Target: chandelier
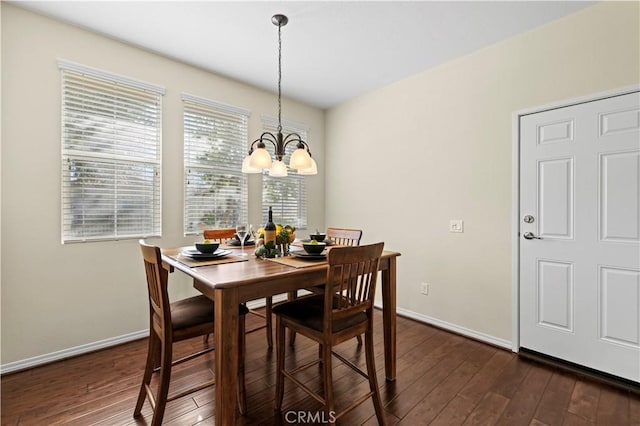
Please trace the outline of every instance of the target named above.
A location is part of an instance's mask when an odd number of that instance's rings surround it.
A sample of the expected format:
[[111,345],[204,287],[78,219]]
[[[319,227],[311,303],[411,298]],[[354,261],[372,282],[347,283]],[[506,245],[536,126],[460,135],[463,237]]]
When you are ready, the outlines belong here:
[[[251,143],[248,155],[244,159],[242,165],[242,173],[260,173],[265,169],[269,169],[269,176],[275,176],[280,177],[287,176],[287,167],[283,161],[287,145],[296,144],[296,148],[290,156],[289,169],[295,169],[299,175],[317,175],[317,165],[310,152],[308,144],[296,133],[292,133],[285,136],[282,134],[281,113],[281,45],[281,28],[288,23],[288,18],[281,14],[277,14],[272,17],[272,23],[278,27],[278,122],[277,133],[263,132],[260,137]],[[272,161],[271,155],[266,148],[268,142],[274,147],[276,160]]]

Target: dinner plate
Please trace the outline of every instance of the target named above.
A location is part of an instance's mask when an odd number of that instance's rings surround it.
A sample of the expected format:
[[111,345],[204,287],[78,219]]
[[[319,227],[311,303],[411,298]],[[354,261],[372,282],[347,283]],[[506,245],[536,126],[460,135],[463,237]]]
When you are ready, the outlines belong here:
[[297,257],[304,259],[315,260],[326,259],[326,253],[315,254],[311,254],[303,251],[294,251],[296,252],[291,252],[291,255]]
[[232,253],[228,250],[218,249],[212,253],[203,253],[195,249],[183,249],[182,254],[193,259],[203,260],[206,259],[215,259],[223,257]]

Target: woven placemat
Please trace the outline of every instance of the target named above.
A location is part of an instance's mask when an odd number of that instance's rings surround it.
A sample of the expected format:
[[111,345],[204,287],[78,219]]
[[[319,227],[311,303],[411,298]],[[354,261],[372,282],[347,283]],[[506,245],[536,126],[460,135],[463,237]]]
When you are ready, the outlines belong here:
[[224,257],[216,259],[204,260],[196,260],[181,254],[175,255],[168,256],[190,267],[194,267],[214,265],[221,264],[237,262],[248,261],[249,257],[241,257],[233,255],[228,255]]

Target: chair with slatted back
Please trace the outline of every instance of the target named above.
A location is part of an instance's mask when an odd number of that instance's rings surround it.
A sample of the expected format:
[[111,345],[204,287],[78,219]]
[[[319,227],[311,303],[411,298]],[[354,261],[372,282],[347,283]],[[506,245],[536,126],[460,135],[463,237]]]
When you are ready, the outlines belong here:
[[[378,243],[370,245],[332,248],[328,254],[328,264],[324,294],[306,296],[274,306],[273,311],[276,321],[277,368],[275,406],[277,410],[281,409],[284,392],[284,378],[288,379],[318,401],[323,404],[328,416],[338,419],[344,414],[371,397],[379,424],[385,423],[377,382],[373,346],[373,323],[374,299],[379,263],[384,243]],[[340,412],[335,412],[335,399],[332,380],[332,355],[363,376],[368,379],[370,392],[357,399]],[[285,333],[286,327],[317,342],[323,354],[315,360],[291,370],[285,370]],[[366,373],[361,370],[353,363],[333,350],[336,345],[364,333],[365,337]],[[318,394],[297,378],[296,374],[319,363],[323,366],[323,395]]]
[[326,239],[337,245],[352,246],[358,246],[362,237],[362,230],[358,229],[334,228],[327,228],[326,233]]
[[[158,247],[146,244],[142,239],[139,242],[143,256],[148,290],[149,316],[150,323],[148,353],[142,382],[133,416],[139,417],[146,398],[148,398],[153,411],[152,425],[161,425],[167,402],[177,399],[215,384],[214,380],[195,385],[169,396],[169,389],[172,367],[210,352],[215,348],[209,347],[176,360],[173,359],[173,344],[188,339],[212,333],[214,328],[214,302],[202,295],[195,296],[170,303],[167,289],[168,279],[168,272],[162,265],[161,252]],[[243,415],[246,411],[246,398],[244,372],[245,336],[244,327],[247,308],[239,305],[239,327],[238,340],[239,352],[238,397],[239,409]],[[158,386],[152,386],[151,381],[154,373],[159,373]]]
[[[332,244],[344,246],[359,246],[362,235],[362,230],[358,229],[338,228],[333,228],[329,227],[326,231],[325,239],[331,241]],[[306,289],[317,294],[322,294],[325,286],[321,285]],[[295,341],[295,332],[290,332],[290,344],[293,345]],[[358,344],[362,345],[362,338],[358,334],[357,339]],[[289,296],[289,300],[295,299],[297,295]]]
[[[264,319],[265,323],[247,330],[246,333],[251,333],[259,330],[265,327],[268,347],[271,348],[273,345],[272,317],[271,313],[272,309],[272,297],[270,296],[265,298],[265,313],[251,309],[248,312]],[[230,239],[234,239],[236,234],[235,229],[232,228],[228,229],[210,229],[202,231],[204,239],[210,240],[216,242],[223,243]]]
[[232,228],[227,229],[208,229],[203,231],[203,238],[215,242],[222,244],[226,242],[227,240],[235,238],[236,230]]

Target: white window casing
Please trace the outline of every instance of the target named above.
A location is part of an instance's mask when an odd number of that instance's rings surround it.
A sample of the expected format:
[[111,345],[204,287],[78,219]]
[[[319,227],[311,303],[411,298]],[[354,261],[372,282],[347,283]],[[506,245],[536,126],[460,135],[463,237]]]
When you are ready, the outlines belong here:
[[62,243],[161,236],[161,156],[162,134],[162,98],[165,91],[162,87],[66,61],[58,60],[62,81],[62,118],[61,122],[62,148]]

